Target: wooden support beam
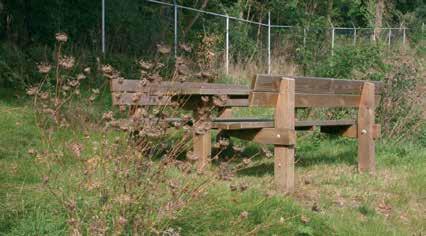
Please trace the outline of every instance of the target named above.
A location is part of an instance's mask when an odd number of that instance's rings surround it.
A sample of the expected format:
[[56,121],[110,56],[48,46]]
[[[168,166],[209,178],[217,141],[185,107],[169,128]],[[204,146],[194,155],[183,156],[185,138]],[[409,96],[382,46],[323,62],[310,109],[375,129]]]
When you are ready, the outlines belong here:
[[232,137],[236,137],[240,139],[251,141],[262,144],[290,145],[295,145],[296,135],[294,130],[285,129],[267,128],[263,128],[259,129],[254,129],[232,130],[221,131],[222,133],[227,134]]
[[[358,130],[357,125],[349,125],[347,126],[321,126],[320,128],[320,132],[344,136],[350,138],[358,138]],[[379,124],[374,124],[373,127],[373,137],[374,139],[378,139],[381,135],[381,125]]]
[[197,170],[199,171],[203,171],[208,165],[210,161],[211,155],[211,130],[207,131],[203,134],[193,134],[193,151],[194,155],[198,157],[197,164],[196,162]]
[[[196,157],[198,157],[196,165],[198,171],[202,171],[209,165],[211,158],[211,132],[212,131],[208,130],[203,133],[199,134],[197,134],[194,130],[193,135],[193,152]],[[193,112],[194,120],[195,123],[200,122],[201,116],[205,115],[207,114],[200,114],[196,108]]]
[[374,132],[373,128],[375,117],[375,100],[374,96],[375,90],[375,84],[368,82],[366,82],[363,87],[360,104],[359,103],[358,120],[358,168],[360,172],[366,172],[375,173],[375,155]]
[[[295,145],[274,145],[274,152],[275,157],[274,162],[274,170],[275,182],[278,192],[287,194],[294,192],[294,164]],[[275,114],[275,129],[282,129],[295,130],[295,79],[283,78],[280,84],[279,95],[277,99]]]

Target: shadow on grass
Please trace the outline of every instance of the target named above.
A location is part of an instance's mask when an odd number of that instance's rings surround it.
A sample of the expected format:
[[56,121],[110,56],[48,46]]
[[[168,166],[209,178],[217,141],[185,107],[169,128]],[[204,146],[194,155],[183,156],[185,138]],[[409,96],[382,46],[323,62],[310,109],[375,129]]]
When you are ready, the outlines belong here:
[[[307,167],[324,164],[333,165],[342,164],[353,165],[357,165],[357,154],[356,147],[350,143],[342,144],[337,142],[331,141],[324,141],[319,143],[319,145],[301,145],[301,147],[296,150],[296,167]],[[273,157],[267,163],[263,162],[258,165],[241,170],[236,174],[243,176],[256,176],[273,175],[274,169]],[[259,160],[263,158],[261,158],[255,158]]]

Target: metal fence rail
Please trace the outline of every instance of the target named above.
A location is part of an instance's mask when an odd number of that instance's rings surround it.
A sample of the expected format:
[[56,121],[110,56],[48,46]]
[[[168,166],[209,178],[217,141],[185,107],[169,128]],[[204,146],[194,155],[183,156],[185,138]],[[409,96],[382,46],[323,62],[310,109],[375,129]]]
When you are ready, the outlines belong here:
[[[336,38],[336,31],[345,30],[352,30],[353,45],[356,45],[359,39],[359,32],[362,30],[369,30],[373,31],[369,35],[374,39],[374,30],[387,31],[386,41],[390,48],[393,34],[392,30],[402,32],[402,44],[406,45],[406,30],[409,28],[403,27],[386,27],[382,28],[366,27],[321,27],[305,27],[286,25],[277,25],[271,23],[271,12],[268,12],[268,23],[257,22],[241,18],[213,12],[198,9],[180,5],[177,4],[175,0],[171,3],[164,2],[156,0],[144,0],[147,2],[166,6],[173,7],[174,11],[174,54],[176,58],[178,51],[178,15],[178,11],[181,9],[200,13],[208,15],[220,17],[225,19],[225,56],[224,61],[225,73],[229,74],[229,62],[230,58],[229,55],[230,43],[229,38],[230,34],[229,29],[230,20],[232,20],[255,25],[267,28],[268,35],[267,40],[267,56],[268,74],[271,74],[271,29],[275,28],[279,29],[288,28],[295,28],[303,30],[303,44],[305,48],[308,35],[308,31],[312,29],[320,29],[326,31],[330,31],[331,35],[330,49],[332,56],[334,53],[335,44]],[[106,0],[102,0],[102,53],[106,54],[106,17],[105,8]]]

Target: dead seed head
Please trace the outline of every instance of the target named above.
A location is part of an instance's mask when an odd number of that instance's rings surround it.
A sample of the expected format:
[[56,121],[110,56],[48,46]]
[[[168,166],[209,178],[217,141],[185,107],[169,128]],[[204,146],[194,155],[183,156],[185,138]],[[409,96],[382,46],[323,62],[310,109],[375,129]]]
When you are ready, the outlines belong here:
[[192,49],[189,45],[185,44],[180,44],[180,48],[186,52],[189,53],[193,52],[192,51]]
[[51,69],[51,65],[47,63],[41,63],[37,65],[37,70],[38,68],[39,73],[44,74],[45,74],[49,73]]
[[48,92],[44,92],[39,95],[42,100],[47,100],[49,97],[49,93]]
[[145,70],[150,70],[152,69],[154,65],[151,63],[145,61],[141,59],[142,60],[138,60],[140,61],[138,62],[142,69]]
[[32,87],[28,89],[27,88],[26,94],[30,96],[33,96],[37,94],[38,92],[38,87]]
[[247,219],[249,215],[250,214],[246,211],[244,211],[240,213],[240,218],[243,219]]
[[169,54],[171,52],[171,48],[169,46],[162,44],[157,44],[157,51],[162,54]]
[[200,158],[191,151],[188,151],[186,155],[187,159],[191,161],[195,161],[199,159]]
[[103,120],[108,121],[112,121],[113,119],[113,112],[111,111],[107,111],[109,112],[104,113],[102,117]]
[[60,42],[64,43],[68,41],[68,35],[66,33],[62,32],[58,33],[56,33],[55,37],[58,42]]
[[64,56],[60,58],[59,59],[59,64],[62,68],[66,69],[70,69],[74,67],[75,63],[75,58],[71,56]]
[[86,67],[84,70],[84,72],[87,76],[88,75],[91,73],[91,68],[90,67]]
[[81,73],[77,75],[77,80],[80,81],[86,79],[86,76],[83,74]]

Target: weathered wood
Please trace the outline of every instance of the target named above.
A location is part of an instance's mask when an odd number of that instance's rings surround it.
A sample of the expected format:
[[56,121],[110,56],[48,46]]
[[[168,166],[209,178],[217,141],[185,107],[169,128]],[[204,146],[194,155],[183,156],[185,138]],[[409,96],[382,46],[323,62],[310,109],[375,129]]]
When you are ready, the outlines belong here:
[[[213,121],[213,128],[216,128],[230,130],[250,129],[269,128],[274,128],[274,119],[258,118],[229,118],[225,119],[221,118],[214,118]],[[351,126],[356,124],[355,120],[313,120],[309,121],[295,121],[295,128],[301,130],[305,130],[310,128],[314,126],[336,127],[342,126],[345,127]]]
[[248,87],[243,85],[236,85],[213,83],[187,82],[174,82],[166,81],[162,82],[143,85],[143,83],[139,80],[121,80],[115,79],[111,81],[111,92],[125,92],[129,93],[134,92],[148,93],[152,95],[159,93],[167,95],[168,94],[193,95],[237,95],[248,95],[249,91],[250,91]]
[[133,93],[112,93],[112,99],[113,105],[132,105],[149,106],[153,106],[170,105],[172,100],[170,96],[152,96],[143,94]]
[[[203,133],[199,134],[194,130],[193,133],[193,154],[198,158],[197,161],[196,166],[198,171],[202,171],[206,168],[205,167],[209,165],[211,158],[211,148],[212,150],[211,141],[211,132],[212,131],[208,130]],[[194,118],[194,122],[198,122],[200,118],[201,114],[199,114],[197,109],[194,109],[193,114]]]
[[[297,93],[295,96],[295,108],[303,108],[326,107],[358,107],[360,102],[361,96],[359,95],[345,95],[323,94],[303,94]],[[274,107],[276,103],[278,97],[278,93],[268,92],[251,92],[249,96],[249,105],[255,107]]]
[[[275,182],[277,186],[277,190],[282,193],[292,193],[294,190],[294,159],[295,149],[294,145],[274,145],[274,170]],[[274,125],[276,129],[282,129],[295,130],[295,83],[294,79],[282,78],[280,85],[279,94],[276,105]]]
[[[289,78],[295,79],[295,93],[322,94],[361,94],[362,89],[365,81],[357,80],[348,80],[328,78],[309,77],[293,76],[284,76],[284,77]],[[279,86],[280,81],[283,76],[281,75],[257,75],[252,82],[252,90],[255,91],[274,92],[278,92]],[[383,86],[383,82],[373,82],[376,86],[376,93],[380,94]]]
[[[358,127],[355,123],[355,125],[345,126],[321,126],[320,128],[320,132],[331,134],[339,135],[351,138],[358,138]],[[374,124],[373,127],[373,137],[374,139],[378,139],[381,135],[381,128],[380,124]]]
[[364,85],[361,97],[358,114],[358,168],[360,172],[368,172],[375,173],[375,154],[374,133],[373,128],[375,116],[375,110],[374,93],[375,87],[373,83],[366,82]]
[[229,136],[236,137],[240,139],[251,141],[262,144],[266,144],[289,145],[295,145],[296,135],[294,130],[285,129],[265,128],[257,129],[233,130],[227,130],[222,132],[229,135]]
[[196,167],[197,165],[197,170],[201,171],[205,169],[205,167],[209,164],[211,156],[211,131],[207,131],[203,134],[193,134],[193,151],[194,155],[198,158],[197,160]]

